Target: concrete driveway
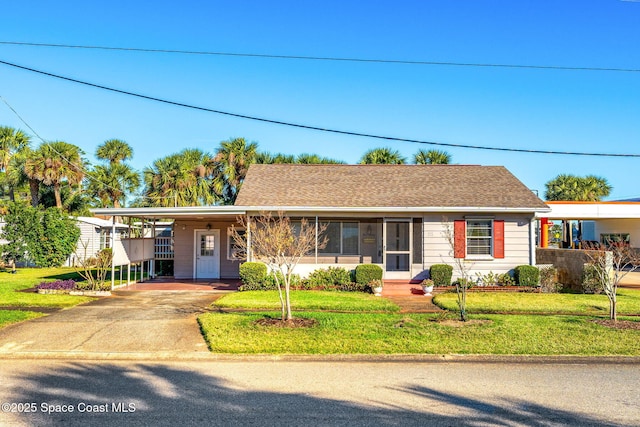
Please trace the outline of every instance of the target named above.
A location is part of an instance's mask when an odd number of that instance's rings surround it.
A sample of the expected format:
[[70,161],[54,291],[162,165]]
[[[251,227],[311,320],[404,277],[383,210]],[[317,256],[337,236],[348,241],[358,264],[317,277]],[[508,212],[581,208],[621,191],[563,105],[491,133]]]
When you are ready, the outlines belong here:
[[97,300],[90,303],[59,311],[44,317],[8,326],[0,330],[0,354],[8,354],[21,355],[63,352],[69,354],[112,353],[116,354],[131,353],[209,353],[201,334],[196,319],[197,315],[205,311],[208,305],[223,294],[211,292],[150,291],[139,292],[116,291],[112,296]]

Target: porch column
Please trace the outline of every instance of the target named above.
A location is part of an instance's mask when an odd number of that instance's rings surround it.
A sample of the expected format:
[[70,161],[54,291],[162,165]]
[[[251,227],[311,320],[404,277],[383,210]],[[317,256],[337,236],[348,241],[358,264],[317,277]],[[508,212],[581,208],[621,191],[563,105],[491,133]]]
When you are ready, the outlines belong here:
[[247,254],[246,252],[247,260],[248,262],[252,261],[251,244],[251,226],[250,228],[251,222],[251,218],[249,214],[247,214],[247,224],[246,235],[247,243],[246,241],[247,248],[246,246]]
[[141,274],[140,283],[144,283],[144,273],[145,251],[145,219],[143,218],[141,219],[142,243],[142,249],[141,264],[140,262],[141,268]]
[[540,247],[542,248],[546,248],[548,247],[549,235],[549,219],[547,218],[541,218],[540,223],[541,228],[540,231]]
[[315,264],[318,264],[318,244],[319,238],[318,234],[319,228],[318,217],[316,214],[315,219]]
[[116,225],[116,221],[115,223],[116,218],[114,215],[112,218],[111,241],[111,249],[112,253],[111,266],[111,290],[115,289],[114,288],[115,282],[115,241]]
[[153,256],[151,260],[150,261],[150,266],[149,271],[150,277],[152,280],[155,276],[155,262],[156,240],[156,219],[154,216],[152,224],[152,228],[153,250]]

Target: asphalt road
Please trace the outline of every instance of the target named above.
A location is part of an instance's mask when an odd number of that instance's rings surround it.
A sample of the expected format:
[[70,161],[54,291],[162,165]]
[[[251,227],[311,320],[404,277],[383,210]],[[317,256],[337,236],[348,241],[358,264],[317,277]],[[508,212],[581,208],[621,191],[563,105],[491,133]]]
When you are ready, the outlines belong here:
[[232,361],[182,362],[92,362],[48,360],[0,360],[0,400],[2,407],[0,426],[172,425],[255,426],[259,425],[314,426],[633,426],[640,425],[640,370],[636,364],[453,363],[447,362],[415,363],[366,362]]

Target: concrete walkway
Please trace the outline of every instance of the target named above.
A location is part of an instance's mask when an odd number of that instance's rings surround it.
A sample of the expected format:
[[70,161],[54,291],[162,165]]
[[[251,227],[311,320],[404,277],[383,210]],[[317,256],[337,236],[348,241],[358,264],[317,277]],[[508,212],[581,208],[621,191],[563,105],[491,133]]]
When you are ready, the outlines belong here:
[[44,317],[8,326],[0,330],[0,354],[20,354],[56,352],[87,354],[95,352],[104,353],[156,352],[171,353],[198,352],[209,353],[201,334],[196,319],[197,315],[205,311],[212,302],[224,294],[213,292],[146,291],[115,291],[113,296],[99,299],[90,303],[59,311]]

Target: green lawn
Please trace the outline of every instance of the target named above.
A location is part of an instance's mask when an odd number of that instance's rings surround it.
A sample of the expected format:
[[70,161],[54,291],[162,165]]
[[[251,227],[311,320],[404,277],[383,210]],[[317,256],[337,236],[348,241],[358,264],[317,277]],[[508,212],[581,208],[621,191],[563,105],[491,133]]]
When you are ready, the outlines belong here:
[[540,355],[640,355],[640,331],[612,329],[593,323],[589,317],[580,316],[484,315],[471,316],[472,320],[486,320],[486,323],[456,326],[435,322],[439,315],[417,314],[406,315],[387,313],[374,314],[313,312],[295,314],[297,316],[317,319],[318,325],[311,328],[280,328],[256,325],[253,321],[266,316],[278,317],[279,313],[275,312],[266,313],[247,312],[243,313],[209,313],[201,315],[198,320],[211,352],[246,354],[495,354]]
[[[640,330],[618,330],[595,324],[593,320],[604,317],[607,301],[606,296],[554,294],[468,294],[469,301],[483,301],[487,308],[508,307],[510,311],[517,311],[513,306],[520,307],[520,311],[559,311],[584,313],[593,310],[601,316],[479,314],[470,316],[472,322],[461,324],[453,313],[435,314],[398,314],[396,306],[385,299],[358,293],[299,291],[292,292],[293,307],[299,310],[293,316],[317,319],[317,325],[309,328],[284,328],[258,325],[254,321],[267,317],[279,317],[279,303],[275,292],[254,291],[231,294],[217,301],[216,306],[230,308],[248,308],[248,312],[206,313],[197,318],[204,336],[212,352],[243,354],[498,354],[537,355],[629,355],[640,356]],[[628,309],[638,303],[640,292],[623,290],[620,294]],[[455,308],[455,294],[446,294],[439,297]],[[254,311],[264,307],[264,311]]]
[[[0,272],[0,306],[9,307],[29,307],[64,308],[73,306],[93,300],[94,298],[79,296],[38,294],[34,292],[19,292],[22,290],[29,289],[44,281],[51,281],[67,279],[81,280],[73,268],[25,268],[17,270],[16,275],[9,272]],[[16,310],[0,310],[0,328],[9,324],[42,316],[45,314],[35,312]]]
[[9,324],[43,316],[45,314],[35,312],[16,310],[0,310],[0,328]]
[[43,295],[32,292],[18,292],[22,290],[31,288],[44,281],[52,281],[71,278],[76,279],[80,279],[72,268],[28,268],[24,269],[18,269],[16,274],[12,274],[8,272],[0,272],[0,306],[39,307],[58,307],[62,308],[69,307],[92,300],[93,298],[79,296],[61,295]]
[[[479,293],[467,292],[467,312],[474,313],[542,313],[606,315],[609,309],[609,303],[606,295],[564,294],[518,293],[496,292]],[[618,314],[640,314],[640,290],[618,289]],[[433,302],[444,309],[451,310],[457,310],[456,293],[445,293],[434,296]]]
[[[291,291],[291,304],[293,310],[303,310],[310,311],[319,310],[349,312],[399,312],[399,307],[387,299],[376,297],[372,295],[358,292],[305,291]],[[235,308],[271,310],[280,310],[280,303],[277,291],[248,291],[229,294],[216,301],[213,306],[225,308]]]

